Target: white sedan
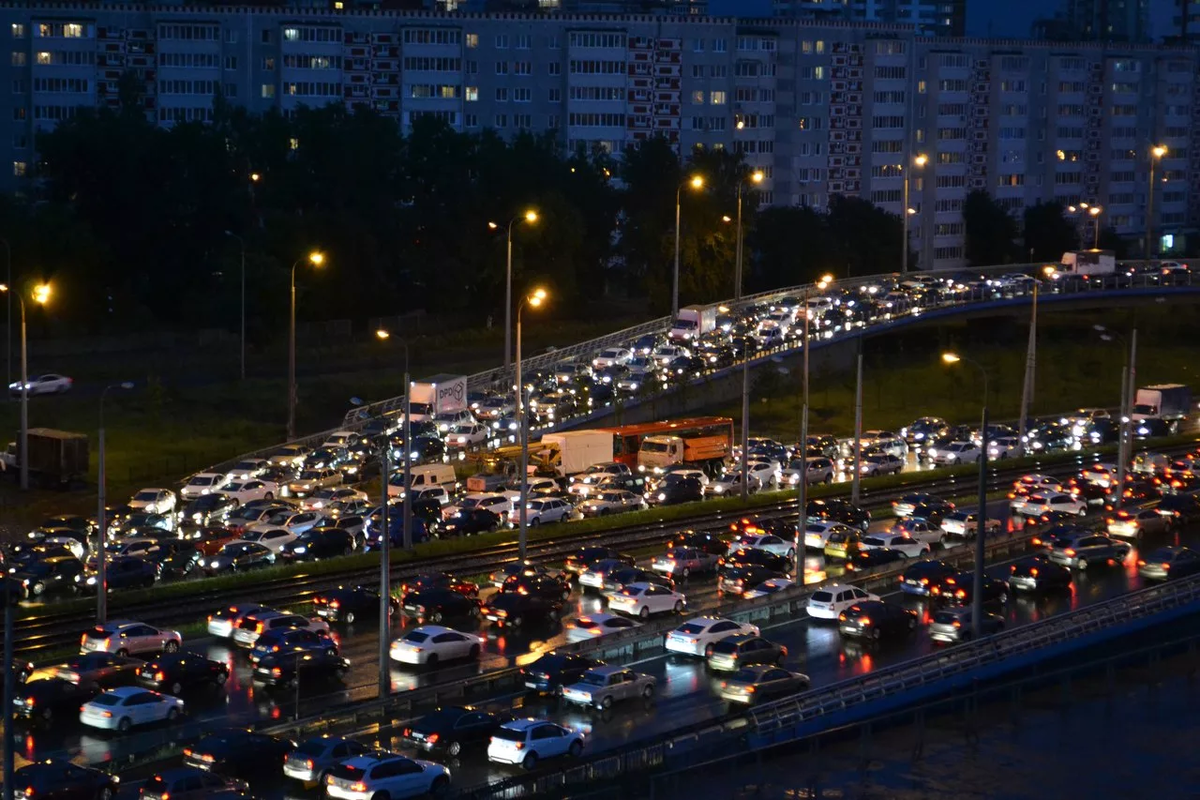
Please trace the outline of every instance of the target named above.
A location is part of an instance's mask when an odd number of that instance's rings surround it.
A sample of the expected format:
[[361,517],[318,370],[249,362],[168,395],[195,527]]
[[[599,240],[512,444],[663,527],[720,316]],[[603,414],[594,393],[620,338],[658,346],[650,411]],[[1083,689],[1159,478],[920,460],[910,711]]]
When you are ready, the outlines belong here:
[[194,499],[212,493],[220,491],[226,482],[224,473],[197,473],[181,488],[180,495],[185,500]]
[[424,625],[409,631],[399,638],[392,641],[389,652],[391,660],[405,664],[435,666],[440,662],[462,659],[478,660],[481,651],[482,639],[478,635],[464,633],[445,627],[433,625]]
[[767,490],[778,488],[780,484],[782,471],[779,463],[775,461],[751,460],[747,464],[747,470],[753,479],[757,481],[758,485]]
[[[30,396],[49,394],[62,393],[71,389],[73,381],[71,378],[58,374],[46,374],[29,378],[25,385],[25,392]],[[10,394],[16,398],[22,394],[22,385],[19,380],[10,384]]]
[[743,534],[730,543],[728,552],[732,553],[740,549],[756,549],[761,550],[790,559],[795,558],[795,548],[793,540],[783,538],[774,534]]
[[711,645],[729,636],[740,634],[760,635],[758,626],[726,619],[700,617],[681,624],[666,636],[665,649],[670,652],[703,657]]
[[540,498],[530,500],[527,506],[527,524],[532,525],[568,521],[574,513],[574,507],[565,500],[557,498]]
[[184,713],[184,700],[133,686],[123,686],[114,688],[97,696],[81,706],[79,718],[82,723],[94,728],[125,732],[134,726],[175,720]]
[[1018,498],[1012,501],[1011,510],[1013,515],[1037,516],[1050,511],[1065,511],[1076,516],[1083,516],[1087,513],[1088,507],[1087,501],[1066,493],[1043,492],[1028,495],[1022,498]]
[[927,543],[916,540],[906,535],[885,532],[880,534],[875,534],[863,537],[860,543],[861,550],[888,549],[898,551],[908,558],[920,557],[931,553],[931,546]]
[[646,583],[631,583],[617,592],[607,593],[609,610],[645,619],[654,614],[665,613],[683,613],[686,607],[686,596],[662,585]]
[[596,496],[584,501],[579,507],[580,512],[586,517],[606,516],[612,514],[643,509],[647,507],[645,499],[641,496],[626,490],[602,491]]
[[502,520],[507,520],[513,506],[512,502],[506,495],[498,493],[470,493],[457,503],[445,506],[442,510],[443,519],[448,519],[461,510],[471,510],[479,508],[488,510],[500,516]]
[[466,448],[480,446],[487,442],[490,436],[489,428],[485,425],[475,422],[465,422],[454,425],[444,436],[444,440],[448,448]]
[[823,550],[827,543],[830,535],[834,533],[849,534],[859,533],[858,529],[851,527],[839,522],[829,521],[808,521],[805,528],[804,543],[805,547],[810,549]]
[[353,488],[337,486],[339,487],[327,487],[320,489],[311,495],[301,500],[300,505],[302,509],[315,510],[325,508],[336,502],[350,502],[358,500],[367,500],[367,493]]
[[265,499],[269,500],[273,499],[278,495],[279,489],[278,484],[254,478],[250,478],[230,483],[221,488],[220,493],[236,501],[240,506],[252,501]]
[[596,357],[592,359],[592,366],[597,369],[615,366],[623,366],[629,363],[633,356],[632,352],[625,348],[607,348],[599,352]]
[[[735,471],[724,473],[720,478],[711,481],[704,489],[704,495],[711,497],[717,497],[732,496],[740,493],[743,481],[740,471]],[[761,484],[751,472],[748,483],[748,493],[753,494],[760,490]]]
[[265,459],[248,459],[239,462],[226,473],[226,483],[240,482],[244,482],[250,479],[260,477],[271,465],[269,461]]
[[1024,475],[1014,483],[1014,490],[1020,488],[1032,490],[1042,489],[1046,489],[1063,492],[1063,488],[1061,479],[1053,476],[1037,473]]
[[146,488],[137,492],[131,499],[128,504],[131,509],[148,513],[167,514],[175,510],[177,502],[176,494],[169,489],[153,488]]
[[981,458],[982,451],[974,442],[956,441],[944,446],[929,450],[932,462],[937,465],[953,465],[975,463]]
[[572,622],[566,623],[567,637],[568,642],[585,641],[609,634],[640,627],[641,623],[618,615],[603,613],[596,613],[581,617]]
[[298,533],[282,528],[263,530],[254,530],[248,531],[241,537],[241,541],[253,542],[261,545],[276,553],[280,553],[284,546],[298,538]]

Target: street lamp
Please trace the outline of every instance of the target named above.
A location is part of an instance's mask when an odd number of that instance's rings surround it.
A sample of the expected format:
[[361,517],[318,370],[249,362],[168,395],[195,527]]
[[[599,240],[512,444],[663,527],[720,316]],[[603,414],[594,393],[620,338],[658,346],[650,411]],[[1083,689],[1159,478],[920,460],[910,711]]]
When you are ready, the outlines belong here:
[[[381,485],[380,540],[381,557],[380,572],[379,643],[378,659],[379,669],[379,697],[387,696],[390,688],[389,658],[390,612],[390,568],[391,534],[388,516],[390,468],[389,463],[390,440],[381,449]],[[403,517],[403,550],[408,551],[412,548],[411,533],[411,434],[409,398],[410,392],[409,350],[406,339],[397,339],[404,351],[404,425],[403,442],[404,446],[403,467],[404,492],[402,509]],[[378,329],[375,334],[380,341],[387,341],[392,337],[386,329]]]
[[528,485],[528,428],[526,419],[525,400],[521,366],[521,316],[523,308],[527,305],[534,308],[542,306],[548,300],[548,293],[543,289],[539,288],[520,302],[516,312],[516,399],[518,434],[520,439],[521,453],[519,524],[519,557],[524,560],[526,553]]
[[131,381],[107,385],[101,392],[99,402],[98,463],[98,543],[96,551],[97,555],[97,600],[96,615],[97,625],[106,623],[107,603],[107,577],[106,492],[106,445],[104,415],[104,403],[107,393],[113,389],[130,390],[135,387]]
[[1155,183],[1154,179],[1156,163],[1167,154],[1168,148],[1163,145],[1155,145],[1150,150],[1147,203],[1145,256],[1148,260],[1153,257],[1153,207]]
[[[506,283],[505,306],[505,333],[504,366],[506,371],[511,365],[511,358],[512,354],[511,341],[512,278],[512,237],[513,225],[521,220],[531,224],[537,223],[539,217],[536,210],[530,209],[519,216],[513,218],[507,225],[506,248]],[[493,222],[488,222],[488,229],[495,230],[500,226]]]
[[[19,461],[20,489],[25,490],[29,488],[27,445],[28,439],[28,393],[29,387],[27,367],[27,337],[26,308],[23,295],[15,293],[19,302],[20,316],[20,345],[21,353],[20,360],[21,380],[20,407],[20,429],[18,455]],[[51,285],[43,283],[35,286],[31,294],[33,301],[44,306],[51,296]],[[0,292],[10,293],[9,284],[0,284]]]
[[315,250],[296,260],[291,267],[290,288],[289,350],[288,379],[288,401],[287,440],[292,441],[295,437],[295,412],[297,396],[295,368],[296,354],[296,298],[295,279],[296,269],[300,263],[307,261],[314,267],[321,267],[325,260],[324,254]]
[[1094,324],[1093,329],[1099,333],[1103,341],[1119,341],[1127,358],[1122,370],[1122,385],[1119,410],[1118,472],[1117,476],[1118,490],[1114,499],[1114,508],[1120,508],[1122,503],[1127,465],[1130,460],[1128,451],[1131,443],[1130,425],[1135,387],[1136,365],[1137,330],[1133,328],[1128,342],[1124,337],[1101,324]]
[[240,279],[241,289],[240,336],[240,379],[244,381],[246,377],[246,363],[245,359],[246,343],[246,301],[245,240],[240,236],[226,229],[225,235],[238,241],[240,249],[241,277]]
[[689,187],[694,190],[698,190],[704,187],[704,177],[698,174],[690,177],[687,181],[680,183],[677,189],[675,201],[675,227],[674,260],[672,299],[672,319],[677,318],[679,307],[679,283],[680,261],[680,226],[681,192],[684,187]]
[[988,456],[988,374],[980,364],[971,358],[950,352],[946,352],[942,354],[942,361],[949,365],[965,362],[971,364],[979,371],[983,381],[983,398],[981,418],[981,452],[977,460],[979,465],[978,488],[978,501],[974,582],[972,600],[972,616],[973,634],[976,639],[982,634],[983,617],[982,602],[985,561],[985,544],[987,513],[986,475]]
[[755,170],[743,179],[738,181],[737,192],[737,212],[735,278],[734,300],[737,301],[741,299],[743,288],[743,243],[742,192],[747,180],[754,184],[759,184],[764,180],[765,174],[760,170]]
[[[909,170],[902,167],[904,173],[902,211],[902,274],[907,274],[908,268],[909,246],[909,216],[915,214],[915,210],[909,208]],[[928,157],[923,154],[919,154],[912,160],[913,166],[919,169],[923,168],[928,162]]]
[[1099,234],[1100,230],[1099,225],[1099,217],[1102,212],[1102,207],[1094,205],[1086,209],[1091,217],[1092,217],[1094,225],[1094,234],[1093,249],[1098,249]]

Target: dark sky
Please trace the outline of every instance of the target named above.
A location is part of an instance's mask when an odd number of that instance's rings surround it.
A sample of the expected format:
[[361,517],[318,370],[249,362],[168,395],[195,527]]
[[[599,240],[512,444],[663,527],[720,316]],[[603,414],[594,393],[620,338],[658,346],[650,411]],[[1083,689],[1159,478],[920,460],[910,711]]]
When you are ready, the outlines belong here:
[[969,36],[1009,38],[1028,38],[1031,23],[1037,16],[1051,16],[1058,3],[1045,0],[968,0],[968,11],[967,32]]

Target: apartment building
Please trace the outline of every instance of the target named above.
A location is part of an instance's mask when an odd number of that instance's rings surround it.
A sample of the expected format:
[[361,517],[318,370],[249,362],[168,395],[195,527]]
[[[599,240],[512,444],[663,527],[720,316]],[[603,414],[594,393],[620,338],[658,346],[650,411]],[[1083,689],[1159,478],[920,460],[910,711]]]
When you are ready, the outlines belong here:
[[963,261],[962,201],[971,189],[986,189],[1014,212],[1041,200],[1102,205],[1103,223],[1136,238],[1146,230],[1151,144],[1166,145],[1167,153],[1155,166],[1154,231],[1176,241],[1200,222],[1200,88],[1197,49],[930,38],[905,27],[770,19],[588,15],[489,15],[206,8],[54,5],[3,8],[0,37],[8,37],[10,57],[2,60],[12,91],[0,94],[0,144],[9,146],[6,187],[19,190],[31,177],[34,135],[87,106],[116,106],[123,80],[138,85],[147,115],[161,125],[210,119],[216,95],[257,112],[338,103],[369,106],[407,125],[433,114],[458,130],[557,130],[563,146],[612,150],[663,134],[685,154],[695,146],[736,149],[767,176],[761,187],[766,203],[824,206],[834,194],[860,196],[900,214],[907,171],[912,242],[922,268],[957,268]]

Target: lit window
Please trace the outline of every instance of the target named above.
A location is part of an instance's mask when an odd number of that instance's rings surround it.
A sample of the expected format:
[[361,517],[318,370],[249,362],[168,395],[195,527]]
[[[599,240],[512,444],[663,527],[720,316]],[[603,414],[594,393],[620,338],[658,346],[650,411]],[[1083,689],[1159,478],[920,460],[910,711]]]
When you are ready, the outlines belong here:
[[27,170],[27,162],[21,161],[13,161],[13,175],[16,177],[25,177]]
[[711,105],[722,105],[726,104],[726,91],[711,91]]
[[298,138],[293,137],[289,139],[289,146],[291,150],[296,150],[299,146],[299,142]]
[[283,29],[283,38],[287,41],[299,41],[299,32],[297,28],[289,27]]
[[334,10],[344,10],[344,3],[340,0],[335,0],[334,5]]
[[261,97],[265,99],[271,99],[275,97],[275,86],[272,84],[263,84],[261,87]]
[[63,34],[65,38],[81,38],[83,35],[83,26],[77,23],[66,23],[63,27]]
[[465,44],[467,48],[474,48],[478,47],[479,41],[478,34],[472,33],[465,34]]
[[25,38],[26,32],[25,24],[13,23],[11,27],[12,37],[15,39]]
[[39,65],[48,65],[52,64],[52,57],[50,52],[38,52],[36,56],[36,63]]
[[465,98],[467,102],[476,102],[479,98],[479,92],[478,87],[472,86],[467,86],[465,89]]

